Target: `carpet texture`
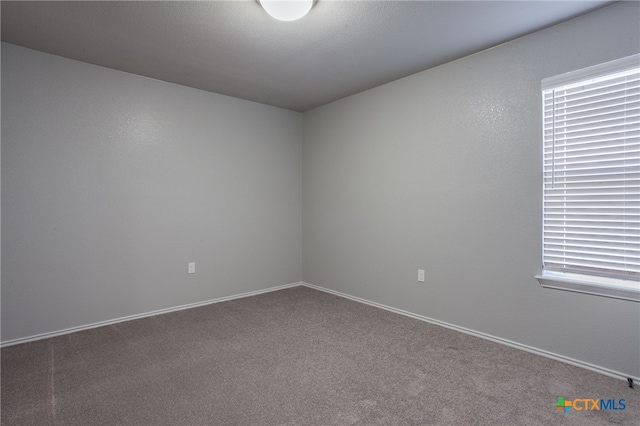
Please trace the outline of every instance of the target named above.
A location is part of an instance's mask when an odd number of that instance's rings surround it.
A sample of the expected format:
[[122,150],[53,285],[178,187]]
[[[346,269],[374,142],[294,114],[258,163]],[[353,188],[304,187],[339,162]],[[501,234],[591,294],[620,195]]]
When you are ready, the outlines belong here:
[[[1,349],[1,425],[419,425],[440,424],[561,425],[640,424],[640,392],[627,386],[626,382],[305,287],[299,287],[141,319]],[[626,410],[572,411],[565,414],[554,407],[560,395],[571,401],[575,398],[626,399]]]

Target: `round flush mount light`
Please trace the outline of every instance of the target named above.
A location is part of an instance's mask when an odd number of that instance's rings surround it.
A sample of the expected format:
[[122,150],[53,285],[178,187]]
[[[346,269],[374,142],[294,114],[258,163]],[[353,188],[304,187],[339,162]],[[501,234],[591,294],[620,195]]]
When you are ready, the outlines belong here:
[[259,0],[261,5],[268,14],[274,18],[283,21],[292,21],[297,20],[305,16],[313,6],[315,0]]

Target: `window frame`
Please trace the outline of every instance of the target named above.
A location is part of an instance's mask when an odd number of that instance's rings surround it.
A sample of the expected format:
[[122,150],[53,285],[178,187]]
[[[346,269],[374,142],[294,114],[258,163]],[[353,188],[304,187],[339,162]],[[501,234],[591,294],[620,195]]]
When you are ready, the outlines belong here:
[[[535,276],[543,288],[547,288],[589,294],[613,298],[640,302],[640,281],[605,277],[586,273],[560,272],[544,268],[544,261],[541,273]],[[545,106],[544,91],[552,87],[557,87],[572,84],[582,80],[589,80],[628,69],[633,68],[640,68],[640,53],[628,57],[543,79],[541,86],[541,94],[542,154],[543,162],[542,169],[544,173],[545,138],[544,134],[545,116]],[[544,223],[545,195],[544,176],[543,178],[542,198],[543,218]],[[544,224],[542,228],[542,246],[541,255],[544,260],[545,235],[544,237]]]

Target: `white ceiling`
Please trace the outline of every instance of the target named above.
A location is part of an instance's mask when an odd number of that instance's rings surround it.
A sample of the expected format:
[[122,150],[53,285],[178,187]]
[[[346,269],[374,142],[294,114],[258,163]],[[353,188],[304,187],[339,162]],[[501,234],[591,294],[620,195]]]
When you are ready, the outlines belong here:
[[78,60],[162,80],[298,111],[305,111],[341,98],[502,43],[601,7],[611,1],[343,1],[319,0],[309,14],[298,22],[279,22],[268,16],[254,0],[228,1],[36,2],[1,2],[1,32],[3,41]]

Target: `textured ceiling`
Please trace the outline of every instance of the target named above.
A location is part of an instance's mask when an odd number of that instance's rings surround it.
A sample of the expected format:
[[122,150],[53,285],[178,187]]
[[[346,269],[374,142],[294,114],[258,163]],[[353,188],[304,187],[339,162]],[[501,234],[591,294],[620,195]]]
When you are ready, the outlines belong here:
[[341,98],[499,44],[598,8],[610,2],[604,1],[343,1],[319,0],[309,14],[298,22],[279,22],[268,16],[255,0],[239,1],[186,2],[180,1],[90,2],[1,2],[1,29],[3,41],[70,58],[158,79],[298,111],[305,111]]

